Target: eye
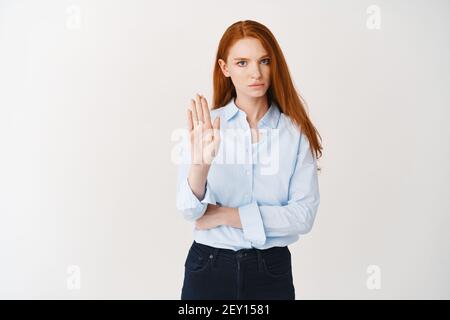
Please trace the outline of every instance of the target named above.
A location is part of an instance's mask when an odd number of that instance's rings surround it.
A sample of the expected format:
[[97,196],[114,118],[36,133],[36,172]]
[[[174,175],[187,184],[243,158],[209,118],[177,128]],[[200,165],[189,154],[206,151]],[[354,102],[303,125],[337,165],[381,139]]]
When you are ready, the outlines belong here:
[[[238,66],[242,67],[246,66],[240,63],[245,63],[248,61],[240,60],[242,61],[238,61],[237,64]],[[264,63],[262,64],[268,65],[270,62],[270,58],[265,58],[267,59],[262,59],[261,62],[266,61],[268,62]]]

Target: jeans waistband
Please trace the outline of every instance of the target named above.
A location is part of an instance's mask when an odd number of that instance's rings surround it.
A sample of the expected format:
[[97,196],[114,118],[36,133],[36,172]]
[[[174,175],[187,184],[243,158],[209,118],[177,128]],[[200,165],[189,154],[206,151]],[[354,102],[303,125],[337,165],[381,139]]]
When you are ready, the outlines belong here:
[[260,268],[262,264],[263,257],[277,251],[284,250],[288,250],[287,246],[279,247],[274,247],[266,249],[259,249],[255,248],[241,249],[236,251],[230,249],[218,248],[199,243],[194,240],[192,246],[194,246],[200,250],[207,253],[212,260],[215,261],[218,255],[227,257],[233,259],[245,259],[256,255],[258,262],[258,267]]

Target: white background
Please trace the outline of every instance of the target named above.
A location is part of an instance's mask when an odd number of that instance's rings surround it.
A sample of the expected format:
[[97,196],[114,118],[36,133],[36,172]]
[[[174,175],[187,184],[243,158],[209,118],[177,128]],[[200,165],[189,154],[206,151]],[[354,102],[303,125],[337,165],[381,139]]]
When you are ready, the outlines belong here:
[[[0,298],[54,298],[63,299],[96,298],[179,299],[183,277],[183,264],[192,239],[191,226],[175,209],[176,166],[171,162],[172,131],[184,127],[187,104],[197,91],[212,99],[212,73],[217,45],[226,27],[239,20],[252,19],[264,24],[275,34],[285,55],[295,84],[309,105],[311,118],[322,136],[324,148],[320,177],[321,203],[313,231],[291,246],[297,299],[333,299],[450,298],[450,202],[449,197],[450,159],[449,92],[450,68],[450,1],[417,1],[225,1],[52,1],[0,1]],[[369,265],[379,266],[381,288],[372,290],[367,286]],[[380,8],[380,30],[367,27],[370,4]],[[80,288],[69,285],[76,275]],[[79,268],[76,274],[69,270],[73,264]]]

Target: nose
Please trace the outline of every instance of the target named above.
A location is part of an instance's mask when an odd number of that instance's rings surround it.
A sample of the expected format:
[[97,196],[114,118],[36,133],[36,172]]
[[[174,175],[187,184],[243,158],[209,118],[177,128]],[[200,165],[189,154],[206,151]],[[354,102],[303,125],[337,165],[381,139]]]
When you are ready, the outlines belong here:
[[261,74],[260,69],[258,64],[254,65],[253,66],[251,69],[251,74],[253,79],[257,79],[261,78]]

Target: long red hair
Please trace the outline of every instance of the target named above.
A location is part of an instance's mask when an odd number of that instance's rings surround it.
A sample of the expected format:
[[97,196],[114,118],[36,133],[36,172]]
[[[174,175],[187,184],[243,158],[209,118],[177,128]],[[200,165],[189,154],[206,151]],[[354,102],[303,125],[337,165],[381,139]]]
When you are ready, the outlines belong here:
[[249,37],[258,39],[269,54],[270,60],[270,68],[271,84],[267,92],[269,101],[274,101],[279,107],[281,112],[290,117],[295,124],[300,127],[302,132],[306,135],[309,141],[312,153],[318,160],[322,155],[321,137],[317,130],[310,120],[305,108],[306,104],[301,96],[294,87],[285,58],[279,45],[274,36],[268,28],[260,23],[250,20],[235,22],[226,30],[221,39],[218,48],[214,67],[213,78],[213,109],[217,109],[229,103],[232,99],[236,97],[236,91],[230,77],[224,76],[218,63],[219,58],[226,61],[229,53],[229,49],[240,39]]

